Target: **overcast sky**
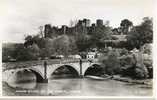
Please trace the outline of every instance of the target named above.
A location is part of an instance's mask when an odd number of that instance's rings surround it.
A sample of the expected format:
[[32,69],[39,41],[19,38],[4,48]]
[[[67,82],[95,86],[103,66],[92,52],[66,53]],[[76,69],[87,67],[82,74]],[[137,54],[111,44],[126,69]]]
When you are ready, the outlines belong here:
[[114,27],[118,27],[122,19],[126,19],[126,18],[130,20],[135,24],[133,25],[139,24],[142,20],[143,17],[147,16],[152,17],[153,15],[154,0],[0,0],[0,16],[2,17],[0,23],[1,21],[1,30],[2,42],[23,42],[24,40],[24,35],[29,34],[37,34],[38,32],[38,27],[40,26],[48,23],[52,25],[63,25],[61,24],[69,25],[69,21],[71,20],[78,19],[89,18],[93,24],[97,19],[103,19],[104,21],[109,20],[110,22],[110,26]]

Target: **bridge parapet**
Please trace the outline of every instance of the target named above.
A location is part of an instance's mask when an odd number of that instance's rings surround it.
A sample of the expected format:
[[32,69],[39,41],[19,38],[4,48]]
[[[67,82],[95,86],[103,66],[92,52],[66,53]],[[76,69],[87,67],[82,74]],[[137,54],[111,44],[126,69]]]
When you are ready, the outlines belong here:
[[[48,80],[47,78],[49,78],[50,78],[54,71],[59,68],[63,66],[65,66],[72,70],[72,68],[74,72],[78,73],[79,76],[84,76],[85,73],[88,68],[95,64],[99,64],[95,62],[97,62],[97,60],[93,60],[92,62],[86,59],[81,59],[83,60],[77,59],[63,59],[61,60],[50,60],[52,61],[48,60],[46,61],[47,63],[45,67],[44,66],[44,60],[40,61],[36,61],[24,62],[15,62],[7,63],[3,63],[4,67],[3,65],[3,70],[4,72],[8,70],[13,69],[15,73],[21,70],[29,70],[36,74],[37,80],[39,82],[47,82]],[[46,78],[45,77],[45,76],[48,77]],[[57,61],[59,62],[54,62]],[[10,66],[11,65],[13,66]]]
[[[29,66],[34,66],[43,65],[43,64],[45,60],[38,60],[36,61],[24,61],[14,62],[10,62],[2,63],[2,65],[3,71],[11,69],[24,68],[31,67]],[[64,60],[60,59],[52,59],[54,60],[49,59],[51,60],[46,60],[48,64],[59,64],[63,62],[69,63],[67,62],[72,61],[70,62],[74,61],[72,62],[76,61],[74,62],[79,61],[75,59],[71,60],[67,60],[63,59]]]
[[[12,62],[2,63],[2,67],[3,71],[13,69],[23,68],[27,68],[33,66],[37,66],[41,65],[39,66],[43,65],[45,60],[39,60],[37,61],[26,61],[16,62]],[[64,64],[79,63],[80,61],[80,59],[52,59],[54,60],[50,59],[48,60],[45,61],[47,61],[47,65],[58,64]],[[87,59],[82,59],[82,63],[86,63],[84,62],[89,63],[87,62],[92,63],[96,63],[97,61],[98,60],[94,60],[91,62]]]

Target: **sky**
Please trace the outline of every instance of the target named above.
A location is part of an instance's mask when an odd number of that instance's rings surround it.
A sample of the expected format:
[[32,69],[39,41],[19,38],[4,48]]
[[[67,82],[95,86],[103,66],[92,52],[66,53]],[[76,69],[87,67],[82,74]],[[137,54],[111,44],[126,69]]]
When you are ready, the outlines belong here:
[[73,20],[87,18],[91,20],[91,23],[95,23],[96,19],[102,19],[104,22],[108,20],[110,21],[110,26],[115,27],[119,27],[120,22],[124,19],[128,19],[133,22],[134,25],[137,25],[141,23],[143,17],[153,17],[154,8],[155,0],[0,0],[0,25],[1,29],[0,30],[1,38],[2,42],[24,42],[24,37],[29,34],[29,35],[33,35],[38,33],[39,29],[37,28],[46,24],[49,24],[57,26],[65,25],[69,25],[70,20]]

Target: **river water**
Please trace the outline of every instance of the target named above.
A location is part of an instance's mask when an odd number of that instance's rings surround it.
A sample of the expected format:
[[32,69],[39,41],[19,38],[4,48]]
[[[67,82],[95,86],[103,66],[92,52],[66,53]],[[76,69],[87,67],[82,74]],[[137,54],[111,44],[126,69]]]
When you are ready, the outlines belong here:
[[[151,96],[152,94],[152,88],[148,88],[147,86],[143,85],[131,84],[123,82],[112,80],[101,81],[99,80],[95,80],[84,78],[83,79],[77,78],[71,78],[57,79],[51,78],[48,83],[36,83],[35,80],[35,75],[32,73],[27,73],[22,76],[20,75],[12,75],[9,77],[8,78],[8,82],[3,82],[3,95],[6,96]],[[22,81],[18,79],[27,79],[27,80],[27,81],[22,80]],[[21,77],[25,77],[26,78],[21,78]],[[30,79],[29,82],[28,79],[29,79]]]

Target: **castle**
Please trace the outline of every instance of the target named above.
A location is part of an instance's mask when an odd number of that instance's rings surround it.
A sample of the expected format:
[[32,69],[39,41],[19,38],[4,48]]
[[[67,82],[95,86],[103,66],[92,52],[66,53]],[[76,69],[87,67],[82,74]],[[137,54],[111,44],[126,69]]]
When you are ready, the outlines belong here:
[[91,23],[90,19],[85,19],[81,20],[77,20],[79,21],[76,23],[77,24],[71,27],[66,26],[68,25],[62,25],[61,28],[59,28],[55,26],[51,26],[51,24],[46,24],[44,27],[44,34],[45,32],[44,37],[47,38],[53,38],[54,36],[63,35],[61,34],[73,35],[78,33],[81,34],[81,33],[85,34],[89,34],[89,35],[93,33],[95,30],[95,28],[100,27],[98,28],[103,28],[107,27],[103,24],[103,20],[102,19],[98,19],[96,20],[96,24],[94,23],[91,24]]

